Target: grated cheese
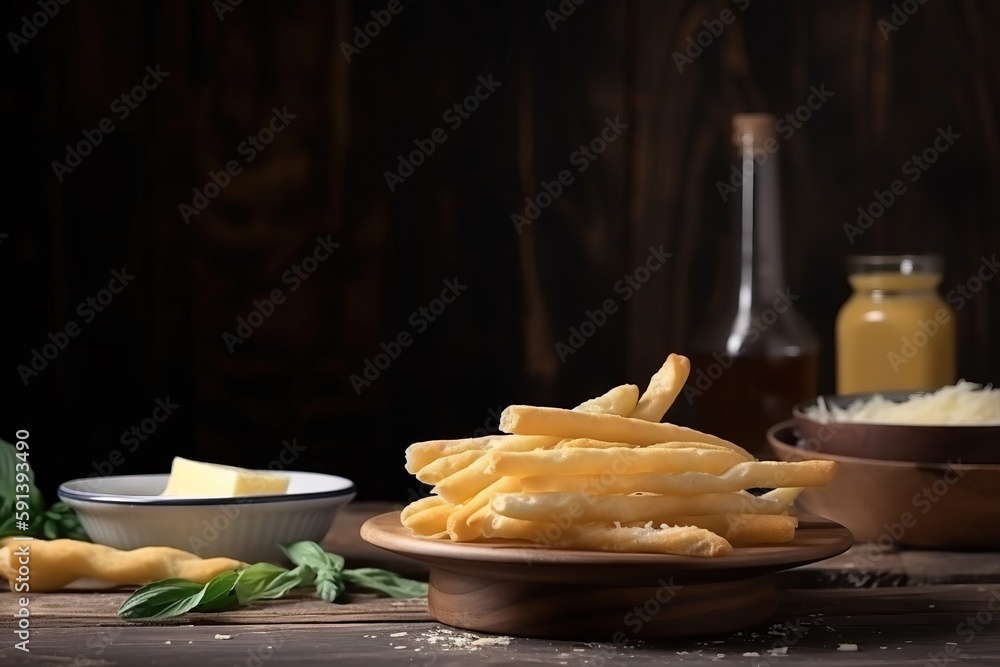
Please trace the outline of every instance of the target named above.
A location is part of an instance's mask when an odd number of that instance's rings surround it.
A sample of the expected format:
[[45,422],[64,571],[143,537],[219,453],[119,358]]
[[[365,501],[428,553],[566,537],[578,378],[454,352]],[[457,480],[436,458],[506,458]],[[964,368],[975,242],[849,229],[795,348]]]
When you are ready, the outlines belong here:
[[959,380],[956,385],[947,386],[930,393],[919,392],[910,395],[905,401],[896,403],[878,393],[869,399],[860,399],[843,408],[828,404],[822,397],[805,411],[805,417],[821,423],[867,423],[913,425],[1000,425],[1000,389]]

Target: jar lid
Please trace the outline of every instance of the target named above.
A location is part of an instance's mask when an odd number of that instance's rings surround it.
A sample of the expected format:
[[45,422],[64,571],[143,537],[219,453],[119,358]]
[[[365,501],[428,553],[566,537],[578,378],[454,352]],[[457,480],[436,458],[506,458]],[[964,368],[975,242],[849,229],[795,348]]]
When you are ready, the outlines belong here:
[[847,257],[847,270],[849,275],[864,273],[898,273],[902,275],[942,273],[943,267],[943,260],[940,255],[932,254],[923,254],[921,255],[856,255]]

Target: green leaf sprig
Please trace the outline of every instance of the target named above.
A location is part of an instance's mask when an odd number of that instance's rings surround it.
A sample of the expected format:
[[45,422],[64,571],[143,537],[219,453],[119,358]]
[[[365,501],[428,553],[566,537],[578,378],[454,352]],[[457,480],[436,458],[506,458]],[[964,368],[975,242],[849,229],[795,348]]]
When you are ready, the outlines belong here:
[[[64,538],[86,541],[90,541],[73,509],[61,502],[57,502],[47,508],[43,495],[35,484],[35,475],[29,463],[29,454],[25,451],[20,451],[10,443],[0,440],[0,538],[12,536],[26,536],[50,540]],[[27,494],[22,491],[17,485],[27,485]],[[19,527],[26,516],[27,529]],[[17,500],[17,495],[28,495],[26,499]]]
[[125,619],[151,619],[171,617],[190,612],[222,612],[248,605],[258,600],[279,598],[296,589],[314,587],[316,596],[332,604],[350,586],[399,598],[427,596],[427,584],[405,578],[392,572],[375,568],[344,569],[344,559],[340,556],[326,552],[315,542],[304,541],[281,546],[282,550],[295,566],[290,570],[268,563],[258,563],[241,570],[223,572],[204,585],[180,579],[168,579],[148,584],[138,589],[124,601],[116,615]]

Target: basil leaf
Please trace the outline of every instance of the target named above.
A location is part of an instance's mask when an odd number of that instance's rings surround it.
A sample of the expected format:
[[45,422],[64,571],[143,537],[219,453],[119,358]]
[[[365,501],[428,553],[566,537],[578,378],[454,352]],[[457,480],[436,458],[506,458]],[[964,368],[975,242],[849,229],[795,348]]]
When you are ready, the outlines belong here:
[[239,576],[239,571],[231,570],[217,575],[205,585],[202,599],[191,611],[202,612],[218,612],[227,611],[237,608],[240,604],[237,596],[234,590],[234,586]]
[[207,585],[176,578],[171,578],[148,584],[138,589],[124,601],[116,614],[121,618],[127,619],[148,618],[162,618],[181,614],[194,608],[203,598]]
[[[50,539],[66,538],[89,541],[74,511],[62,502],[55,503],[46,511],[44,497],[35,484],[34,470],[29,466],[24,470],[26,461],[19,458],[15,445],[0,440],[0,516],[7,518],[0,522],[0,538],[19,535]],[[18,472],[28,472],[27,513],[30,517],[27,529],[18,528],[14,512],[16,505],[16,495],[25,495],[16,493],[16,476]],[[17,470],[18,464],[23,469]]]
[[346,587],[342,577],[338,574],[336,577],[327,579],[318,579],[316,583],[316,592],[317,596],[327,602],[333,603],[344,591]]
[[338,573],[344,568],[344,560],[341,556],[325,552],[317,543],[309,541],[302,541],[286,545],[279,545],[283,551],[293,564],[310,566],[318,572],[331,569],[333,573]]
[[[15,503],[15,495],[14,490],[16,471],[16,447],[0,439],[0,516],[10,517],[14,511]],[[3,521],[5,526],[7,521]]]
[[428,584],[426,583],[406,578],[389,571],[376,568],[358,568],[360,569],[345,570],[341,573],[346,584],[383,593],[396,598],[406,598],[425,597],[428,592]]
[[345,561],[343,557],[324,551],[320,545],[310,541],[303,541],[285,545],[279,545],[292,562],[300,566],[304,565],[314,568],[316,572],[316,578],[315,583],[317,596],[328,602],[333,602],[346,588],[341,576]]
[[235,583],[234,588],[240,604],[245,605],[259,599],[271,599],[280,597],[296,587],[307,586],[313,583],[315,579],[315,570],[306,566],[299,566],[293,570],[289,570],[267,563],[257,563],[241,571]]

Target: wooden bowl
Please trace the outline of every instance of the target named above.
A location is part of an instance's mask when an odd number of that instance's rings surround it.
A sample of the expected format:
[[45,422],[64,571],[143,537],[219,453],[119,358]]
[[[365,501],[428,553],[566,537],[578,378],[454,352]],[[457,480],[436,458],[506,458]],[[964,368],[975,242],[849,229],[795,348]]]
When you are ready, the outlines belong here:
[[796,503],[806,511],[826,516],[848,527],[859,542],[875,542],[882,550],[896,546],[912,548],[953,550],[995,549],[1000,547],[1000,465],[980,464],[949,464],[903,461],[891,461],[835,455],[799,447],[792,420],[773,426],[768,432],[768,439],[777,457],[782,461],[833,460],[840,466],[829,486],[805,489]]
[[776,604],[775,572],[842,554],[854,541],[845,527],[819,517],[801,517],[795,541],[780,545],[737,548],[727,556],[714,559],[662,555],[549,549],[525,542],[454,543],[447,540],[415,538],[401,525],[398,511],[374,517],[362,526],[361,537],[376,546],[430,563],[429,609],[434,618],[445,624],[474,631],[532,637],[613,641],[619,643],[627,639],[674,637],[734,631],[762,623],[773,614]]
[[[854,423],[820,423],[806,416],[804,410],[817,404],[816,400],[793,407],[793,414],[796,432],[809,449],[830,454],[871,459],[936,463],[970,463],[1000,464],[1000,426],[951,426]],[[870,399],[874,393],[843,396],[827,396],[822,399],[828,404],[843,408],[858,400]],[[880,392],[888,400],[901,401],[908,397],[908,392]]]

